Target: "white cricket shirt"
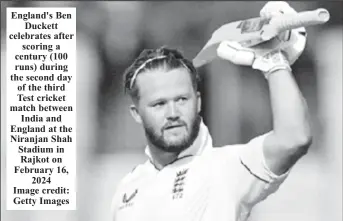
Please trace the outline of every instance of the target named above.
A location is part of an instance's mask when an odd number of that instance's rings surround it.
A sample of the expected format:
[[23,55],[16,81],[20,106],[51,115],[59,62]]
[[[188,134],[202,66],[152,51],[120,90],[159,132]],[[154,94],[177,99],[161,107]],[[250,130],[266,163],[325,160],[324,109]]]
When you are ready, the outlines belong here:
[[[287,177],[288,173],[278,176],[272,173],[266,166],[262,150],[265,135],[255,138],[246,144],[238,145],[231,145],[213,149],[211,137],[206,126],[202,122],[199,135],[192,146],[180,154],[176,160],[160,170],[156,169],[149,159],[143,164],[138,166],[122,180],[117,189],[113,200],[112,209],[114,221],[243,221],[247,219],[253,206],[277,190],[279,186]],[[150,157],[148,146],[145,153]]]

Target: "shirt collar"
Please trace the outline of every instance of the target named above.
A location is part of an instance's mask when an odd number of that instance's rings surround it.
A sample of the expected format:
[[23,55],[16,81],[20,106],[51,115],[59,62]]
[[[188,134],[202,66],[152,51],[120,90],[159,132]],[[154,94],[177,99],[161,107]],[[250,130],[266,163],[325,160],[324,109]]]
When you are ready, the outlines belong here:
[[[212,139],[207,127],[203,122],[203,120],[201,120],[199,132],[197,137],[191,146],[183,151],[178,155],[177,159],[181,158],[185,156],[197,156],[201,155],[204,151],[208,149],[213,148]],[[152,155],[151,155],[149,146],[147,145],[145,149],[145,154],[147,155],[151,162],[155,162],[152,159]]]

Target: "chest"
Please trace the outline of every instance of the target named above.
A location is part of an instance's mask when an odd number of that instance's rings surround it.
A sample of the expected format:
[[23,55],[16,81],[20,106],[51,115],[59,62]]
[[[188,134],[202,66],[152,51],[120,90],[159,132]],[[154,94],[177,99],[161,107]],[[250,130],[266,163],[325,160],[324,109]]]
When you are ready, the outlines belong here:
[[221,163],[211,158],[203,158],[199,157],[181,160],[167,167],[160,171],[156,171],[139,179],[127,185],[121,193],[122,197],[117,215],[116,221],[158,221],[162,220],[167,221],[188,221],[192,220],[201,221],[210,221],[214,220],[221,221],[234,221],[239,220],[240,208],[236,195],[237,189],[236,174],[224,167]]
[[191,220],[202,216],[209,202],[211,194],[211,190],[213,185],[213,177],[211,173],[211,168],[200,160],[190,159],[191,158],[182,160],[164,168],[163,170],[150,174],[142,179],[138,180],[127,186],[122,193],[122,201],[120,204],[118,213],[119,221],[125,220],[147,220],[151,221],[158,220]]

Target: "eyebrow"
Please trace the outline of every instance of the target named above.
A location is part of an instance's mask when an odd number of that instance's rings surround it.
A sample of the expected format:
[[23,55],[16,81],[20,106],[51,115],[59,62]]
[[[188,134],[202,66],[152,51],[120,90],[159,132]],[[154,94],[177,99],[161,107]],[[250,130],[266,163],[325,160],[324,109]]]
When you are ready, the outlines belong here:
[[191,97],[191,93],[187,92],[183,93],[182,93],[172,97],[172,98],[159,97],[153,98],[151,102],[148,103],[153,103],[161,101],[170,100],[172,100],[183,97],[187,97],[187,98]]

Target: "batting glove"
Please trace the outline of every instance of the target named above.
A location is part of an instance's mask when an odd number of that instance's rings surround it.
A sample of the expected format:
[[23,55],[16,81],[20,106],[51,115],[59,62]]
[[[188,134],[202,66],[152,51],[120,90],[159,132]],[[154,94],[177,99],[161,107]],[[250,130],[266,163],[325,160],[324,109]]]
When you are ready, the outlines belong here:
[[[281,43],[279,49],[283,51],[288,60],[291,66],[300,56],[305,49],[307,36],[306,29],[303,27],[295,29],[291,30],[281,33],[276,37]],[[289,14],[290,15],[298,13],[286,2],[282,1],[271,1],[267,2],[260,12],[260,17],[268,19],[276,16],[285,15]]]
[[[290,66],[297,60],[304,50],[306,43],[306,32],[304,28],[299,28],[285,32],[266,42],[249,48],[244,47],[237,42],[229,41],[224,41],[217,47],[217,55],[221,58],[238,65],[250,66],[254,69],[262,71],[266,78],[272,73],[277,70],[284,69],[291,70]],[[261,17],[269,18],[273,16],[278,16],[285,14],[295,13],[297,12],[285,2],[268,2],[262,9],[260,13]]]
[[282,51],[274,47],[270,47],[269,42],[263,46],[257,46],[250,48],[244,47],[237,42],[229,41],[224,41],[220,43],[217,49],[217,55],[221,58],[229,61],[237,65],[250,66],[254,69],[260,70],[268,79],[269,75],[277,70],[284,69],[291,70],[289,63]]

